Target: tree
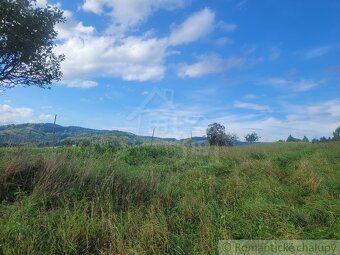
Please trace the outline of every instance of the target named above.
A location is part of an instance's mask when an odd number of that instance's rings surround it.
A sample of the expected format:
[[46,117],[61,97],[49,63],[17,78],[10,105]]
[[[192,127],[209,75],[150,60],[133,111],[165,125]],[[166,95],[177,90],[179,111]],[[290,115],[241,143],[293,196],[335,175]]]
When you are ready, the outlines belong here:
[[295,138],[290,134],[287,139],[286,141],[289,142],[297,142],[302,140]]
[[257,134],[258,133],[253,132],[248,134],[245,136],[245,139],[246,141],[251,143],[254,142],[258,141],[260,138]]
[[312,143],[318,143],[320,141],[316,138],[313,138],[312,141]]
[[232,146],[234,142],[237,138],[236,134],[226,134],[225,131],[225,127],[222,125],[218,123],[214,123],[209,125],[206,131],[209,144],[215,146]]
[[52,81],[58,81],[62,77],[62,73],[60,69],[60,64],[64,59],[64,55],[57,55],[53,53],[54,41],[57,37],[57,33],[54,27],[57,23],[64,22],[63,12],[56,7],[47,6],[42,8],[36,6],[35,0],[1,0],[0,9],[0,89],[12,88],[19,85],[26,86],[30,86],[34,85],[43,88],[48,88]]
[[328,141],[328,139],[324,136],[322,137],[321,137],[319,141],[324,143]]
[[303,142],[307,142],[308,144],[309,140],[305,135],[302,140]]
[[338,127],[333,133],[333,140],[340,140],[340,127]]
[[225,135],[225,145],[229,146],[233,146],[233,144],[237,141],[238,137],[235,133],[231,134],[232,133],[229,133]]

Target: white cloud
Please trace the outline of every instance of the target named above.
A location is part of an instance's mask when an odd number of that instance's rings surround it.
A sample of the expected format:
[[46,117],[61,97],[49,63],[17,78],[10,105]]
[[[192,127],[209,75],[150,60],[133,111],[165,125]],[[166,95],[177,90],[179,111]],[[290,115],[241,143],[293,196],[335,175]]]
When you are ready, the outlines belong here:
[[45,7],[47,4],[47,0],[37,0],[36,3],[37,6],[40,7]]
[[221,113],[221,109],[207,107],[177,106],[170,108],[151,109],[145,113],[143,121],[148,124],[147,132],[141,131],[149,134],[156,125],[156,134],[163,137],[170,137],[185,138],[190,136],[190,130],[196,136],[205,135],[205,131],[208,125],[214,122],[225,124],[227,132],[236,133],[241,139],[246,134],[252,131],[256,131],[262,138],[261,141],[276,141],[280,139],[286,139],[290,133],[295,137],[301,138],[305,135],[311,139],[315,137],[327,136],[331,136],[333,131],[340,125],[340,99],[336,99],[312,104],[298,105],[285,104],[281,111],[283,118],[276,117],[269,106],[263,105],[252,104],[241,102],[234,103],[242,107],[247,106],[259,111],[259,114],[235,114],[232,112],[227,112]]
[[243,97],[246,99],[254,99],[258,98],[258,96],[254,94],[248,94]]
[[216,122],[226,125],[227,132],[234,132],[241,138],[251,131],[255,131],[262,137],[260,141],[276,141],[280,139],[286,139],[290,133],[295,137],[301,138],[305,135],[309,138],[318,138],[322,136],[332,136],[332,132],[338,127],[340,126],[340,100],[337,99],[311,104],[303,105],[295,105],[285,104],[282,110],[283,118],[267,115],[271,113],[267,113],[265,118],[262,114],[256,115],[247,115],[226,113],[219,117],[206,119],[198,124],[195,128],[197,135],[204,135],[206,126],[211,123]]
[[78,88],[85,88],[83,89],[92,88],[98,86],[98,83],[94,81],[88,80],[73,80],[65,84],[69,87]]
[[223,22],[225,21],[221,21],[219,22],[218,22],[217,26],[225,32],[234,32],[237,28],[238,26],[236,24],[228,23]]
[[83,87],[87,88],[97,86],[95,82],[88,80],[94,77],[118,77],[127,80],[135,80],[139,81],[154,80],[158,80],[162,78],[164,74],[164,68],[163,63],[167,53],[167,48],[166,39],[151,38],[147,36],[143,36],[137,37],[133,36],[118,38],[108,35],[96,35],[93,27],[88,27],[79,22],[75,22],[72,18],[72,14],[69,12],[70,18],[67,24],[58,27],[60,42],[55,49],[56,53],[61,54],[65,54],[66,58],[61,67],[64,75],[62,83],[71,87]]
[[116,32],[123,32],[129,29],[134,28],[146,21],[151,14],[159,9],[170,10],[184,7],[187,1],[183,0],[125,0],[85,0],[82,8],[86,11],[92,12],[98,15],[105,13],[112,17],[112,25],[109,30]]
[[23,107],[15,108],[7,104],[0,104],[0,124],[4,125],[5,124],[19,123],[26,122],[30,121],[32,116],[33,116],[33,110],[30,108]]
[[305,54],[305,57],[308,59],[320,57],[330,52],[333,48],[332,46],[321,46],[323,47],[319,47],[308,50]]
[[66,18],[66,22],[64,23],[59,23],[56,25],[56,29],[58,33],[58,38],[61,39],[67,39],[74,36],[81,37],[88,36],[94,33],[95,29],[93,26],[84,26],[82,22],[79,22],[74,19],[73,14],[73,13],[67,10],[64,10],[64,17]]
[[[94,77],[117,77],[124,80],[137,81],[155,81],[163,78],[165,71],[165,59],[172,51],[172,47],[179,44],[192,42],[202,37],[212,30],[214,19],[214,13],[210,10],[206,8],[199,12],[193,14],[179,26],[173,29],[169,37],[158,38],[147,32],[143,35],[139,36],[128,36],[121,34],[118,36],[107,34],[98,35],[94,27],[85,25],[77,21],[73,18],[73,14],[69,11],[65,11],[68,21],[64,24],[58,25],[57,29],[59,33],[59,43],[55,49],[56,54],[65,54],[66,59],[62,63],[61,68],[64,75],[63,79],[61,83],[70,87],[75,87],[88,88],[97,86],[96,82],[92,81]],[[157,4],[166,3],[170,5],[168,1],[161,1]]]
[[193,64],[182,64],[179,68],[178,75],[183,78],[186,77],[198,77],[214,73],[220,73],[233,68],[239,68],[245,66],[247,62],[245,58],[238,58],[234,57],[225,59],[213,54],[208,54],[204,55],[197,56],[198,61]]
[[324,102],[307,105],[302,107],[298,105],[289,105],[287,111],[289,112],[289,116],[300,116],[300,119],[319,118],[327,117],[331,117],[335,119],[340,120],[340,100],[338,99],[333,99],[335,100],[331,100]]
[[233,105],[236,108],[246,109],[260,111],[272,111],[272,110],[269,106],[265,105],[263,105],[252,103],[247,102],[235,101]]
[[270,78],[263,82],[267,84],[275,86],[287,88],[294,91],[299,92],[303,92],[308,91],[312,89],[321,85],[324,81],[322,80],[317,81],[313,80],[308,80],[304,79],[298,80],[291,80],[283,78],[277,77],[273,77],[275,78]]
[[44,121],[53,120],[54,120],[54,115],[48,114],[41,114],[40,116],[39,114],[39,119]]
[[222,47],[228,44],[233,44],[233,40],[228,37],[222,37],[218,38],[215,42],[216,45],[220,47]]
[[99,15],[100,14],[102,13],[102,7],[104,6],[105,2],[106,1],[94,0],[85,0],[84,4],[83,4],[82,8],[86,11],[92,12]]
[[192,15],[180,25],[175,27],[172,32],[169,38],[170,45],[174,45],[185,44],[190,43],[199,39],[209,34],[213,30],[214,26],[215,15],[210,9],[206,8]]

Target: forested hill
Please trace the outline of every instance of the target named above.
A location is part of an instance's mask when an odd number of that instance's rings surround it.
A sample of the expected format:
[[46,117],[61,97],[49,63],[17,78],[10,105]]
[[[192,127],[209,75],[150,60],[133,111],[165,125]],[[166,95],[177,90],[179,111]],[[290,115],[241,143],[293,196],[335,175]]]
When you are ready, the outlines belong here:
[[[142,144],[149,141],[153,138],[150,136],[140,136],[127,132],[115,130],[112,131],[108,130],[101,130],[86,128],[75,126],[63,127],[65,126],[55,125],[55,131],[52,123],[28,123],[26,124],[15,124],[0,126],[0,145],[17,144],[30,144],[39,146],[64,145],[71,145],[75,144],[80,145],[85,145],[91,143],[119,145],[131,145],[133,146]],[[185,144],[189,144],[200,147],[208,144],[207,138],[203,137],[195,137],[178,140],[175,138],[161,138],[155,137],[154,142],[164,142]],[[244,145],[249,143],[237,141],[233,145]]]
[[0,143],[5,144],[24,144],[28,143],[41,146],[45,146],[52,145],[54,140],[57,145],[82,143],[88,141],[104,142],[109,143],[134,145],[142,143],[144,138],[131,133],[120,131],[99,130],[79,127],[74,126],[66,127],[55,125],[55,131],[52,123],[40,123],[38,124],[24,124],[0,126]]

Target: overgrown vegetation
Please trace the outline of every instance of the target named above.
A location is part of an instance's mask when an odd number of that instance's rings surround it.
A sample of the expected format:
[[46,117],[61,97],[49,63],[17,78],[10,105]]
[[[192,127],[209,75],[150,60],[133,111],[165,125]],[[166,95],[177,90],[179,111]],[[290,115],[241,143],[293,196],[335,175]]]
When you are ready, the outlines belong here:
[[199,148],[164,145],[129,147],[100,146],[57,148],[0,148],[0,254],[217,254],[217,244],[219,239],[340,239],[340,142],[323,144],[299,143],[281,143],[241,147],[211,147]]

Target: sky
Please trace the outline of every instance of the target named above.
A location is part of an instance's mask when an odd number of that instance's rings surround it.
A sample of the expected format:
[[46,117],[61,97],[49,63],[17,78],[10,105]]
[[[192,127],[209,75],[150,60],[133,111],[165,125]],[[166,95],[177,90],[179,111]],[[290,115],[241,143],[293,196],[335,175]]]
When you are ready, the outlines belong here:
[[204,135],[209,124],[217,122],[226,126],[226,132],[236,133],[241,141],[248,132],[257,132],[264,142],[286,139],[290,134],[301,139],[305,135],[310,139],[324,136],[329,137],[340,124],[340,0],[287,0],[283,1],[271,0],[96,0],[53,1],[38,0],[38,6],[53,5],[63,9],[67,22],[57,25],[58,36],[54,53],[65,55],[66,59],[62,64],[63,78],[49,90],[32,87],[26,88],[18,87],[4,91],[0,96],[0,125],[33,122],[45,123],[53,121],[53,115],[57,114],[57,123],[64,126],[79,126],[91,128],[128,131],[140,135],[151,135],[154,127],[156,136],[182,138]]

